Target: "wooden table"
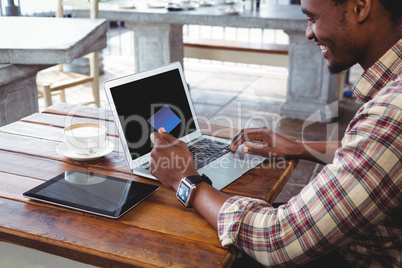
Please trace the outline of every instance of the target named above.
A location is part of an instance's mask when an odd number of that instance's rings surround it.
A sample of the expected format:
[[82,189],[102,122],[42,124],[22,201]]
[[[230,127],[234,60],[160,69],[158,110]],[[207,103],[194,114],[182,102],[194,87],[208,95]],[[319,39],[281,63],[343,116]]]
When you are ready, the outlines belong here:
[[[159,182],[135,176],[130,172],[124,159],[110,111],[104,109],[60,104],[49,108],[42,113],[37,113],[0,128],[0,216],[0,240],[24,246],[101,267],[166,267],[170,266],[183,267],[229,267],[239,251],[234,247],[222,247],[216,231],[193,209],[187,209],[176,199],[174,191],[163,186]],[[117,220],[110,219],[29,200],[21,196],[23,192],[71,168],[77,168],[114,176],[126,179],[160,185],[160,189],[142,203]],[[109,132],[108,138],[117,145],[115,151],[100,159],[87,162],[79,162],[63,157],[56,152],[56,147],[63,139],[62,130],[65,125],[79,122],[95,122],[105,125]],[[267,163],[252,170],[222,190],[232,195],[240,194],[264,199],[272,203],[289,178],[298,161]],[[227,135],[230,131],[219,131],[221,137]]]

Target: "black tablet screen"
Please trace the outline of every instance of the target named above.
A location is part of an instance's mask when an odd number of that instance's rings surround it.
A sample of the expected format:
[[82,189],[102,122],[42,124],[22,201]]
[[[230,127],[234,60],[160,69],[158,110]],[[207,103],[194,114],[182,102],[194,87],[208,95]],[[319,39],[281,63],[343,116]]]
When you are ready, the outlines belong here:
[[40,185],[22,194],[30,198],[41,201],[92,213],[113,218],[118,218],[145,199],[159,188],[158,186],[127,180],[77,169],[71,169]]

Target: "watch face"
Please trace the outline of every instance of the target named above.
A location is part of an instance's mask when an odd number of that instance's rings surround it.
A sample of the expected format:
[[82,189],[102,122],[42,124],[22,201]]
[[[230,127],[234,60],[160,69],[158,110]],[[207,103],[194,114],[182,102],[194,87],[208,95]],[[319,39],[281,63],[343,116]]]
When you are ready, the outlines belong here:
[[190,191],[191,190],[189,186],[184,183],[180,183],[180,185],[177,192],[177,196],[183,204],[187,204],[186,203],[189,197]]

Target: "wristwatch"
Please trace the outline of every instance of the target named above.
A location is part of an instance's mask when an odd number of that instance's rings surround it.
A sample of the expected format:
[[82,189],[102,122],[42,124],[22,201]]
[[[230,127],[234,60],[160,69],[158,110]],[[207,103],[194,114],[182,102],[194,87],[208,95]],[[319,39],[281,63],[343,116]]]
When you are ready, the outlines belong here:
[[202,182],[206,182],[211,185],[212,185],[212,181],[204,174],[200,175],[189,176],[182,179],[177,190],[176,196],[183,205],[187,207],[191,207],[195,195],[196,189],[196,185]]

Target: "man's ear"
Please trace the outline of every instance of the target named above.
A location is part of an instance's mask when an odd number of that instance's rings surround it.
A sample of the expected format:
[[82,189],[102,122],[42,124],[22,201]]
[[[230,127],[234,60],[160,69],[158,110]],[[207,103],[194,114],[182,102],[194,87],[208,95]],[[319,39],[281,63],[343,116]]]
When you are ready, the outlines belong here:
[[365,21],[368,17],[371,12],[373,0],[355,0],[354,6],[354,10],[353,10],[358,22],[360,23]]

